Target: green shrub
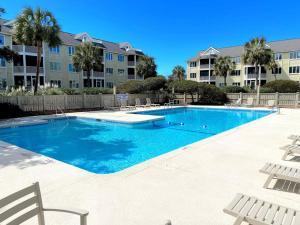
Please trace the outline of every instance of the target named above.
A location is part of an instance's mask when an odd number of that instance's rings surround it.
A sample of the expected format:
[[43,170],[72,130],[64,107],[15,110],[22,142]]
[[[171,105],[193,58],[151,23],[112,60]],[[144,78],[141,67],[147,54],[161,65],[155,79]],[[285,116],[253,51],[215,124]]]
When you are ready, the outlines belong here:
[[260,93],[274,93],[275,92],[272,88],[268,87],[264,87],[264,86],[260,88]]
[[143,91],[143,81],[137,80],[130,80],[118,86],[117,89],[119,93],[124,93],[135,94],[142,93]]
[[198,104],[209,105],[222,105],[229,101],[228,100],[226,93],[222,90],[214,85],[202,83],[199,83],[199,87],[198,92],[200,96],[198,103]]
[[27,113],[20,109],[19,106],[13,104],[7,103],[0,103],[0,119],[4,119],[11,118],[20,117],[29,115],[29,113]]
[[143,90],[146,91],[156,91],[161,89],[165,87],[166,81],[165,77],[161,76],[156,76],[158,77],[151,77],[146,79],[142,82]]
[[78,90],[70,88],[63,88],[61,89],[64,94],[71,95],[76,95],[81,93],[78,91]]
[[104,94],[111,94],[113,93],[113,89],[109,88],[86,88],[82,89],[81,93],[83,93],[89,95]]
[[247,93],[248,91],[248,90],[242,87],[236,86],[225,86],[227,87],[223,87],[222,90],[226,93],[238,93],[242,92],[243,93]]
[[267,83],[262,87],[269,88],[273,89],[274,92],[287,93],[292,93],[299,92],[300,90],[300,86],[299,82],[290,80],[276,80]]

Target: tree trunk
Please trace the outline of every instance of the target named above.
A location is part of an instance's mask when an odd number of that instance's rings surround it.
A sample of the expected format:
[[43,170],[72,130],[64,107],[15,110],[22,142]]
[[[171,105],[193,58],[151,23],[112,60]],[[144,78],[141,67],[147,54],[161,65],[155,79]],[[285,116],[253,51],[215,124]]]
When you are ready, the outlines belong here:
[[260,92],[261,80],[261,66],[259,66],[258,78],[257,93],[257,105],[259,105],[260,96]]
[[258,71],[258,67],[259,66],[255,65],[255,80],[256,78],[255,83],[255,90],[257,90],[258,84],[258,75],[259,77]]
[[225,74],[224,77],[224,85],[226,88],[227,84],[227,74]]
[[34,88],[34,95],[36,94],[38,89],[39,83],[39,76],[40,70],[41,56],[41,52],[42,44],[39,40],[37,43],[37,57],[36,72],[36,78]]

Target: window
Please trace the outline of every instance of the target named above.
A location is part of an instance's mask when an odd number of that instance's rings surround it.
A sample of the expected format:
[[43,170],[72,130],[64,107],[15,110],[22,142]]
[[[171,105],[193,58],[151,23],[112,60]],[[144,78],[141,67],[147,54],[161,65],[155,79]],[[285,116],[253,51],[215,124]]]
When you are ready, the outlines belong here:
[[112,61],[113,59],[113,54],[111,52],[107,52],[109,53],[106,53],[106,60],[108,61]]
[[190,73],[190,78],[196,78],[196,73]]
[[289,73],[292,74],[299,74],[300,72],[300,66],[291,66],[293,67],[289,67]]
[[240,86],[240,82],[233,82],[232,85],[235,86]]
[[219,83],[219,87],[224,87],[225,85],[225,83]]
[[106,82],[106,86],[109,88],[113,88],[113,82]]
[[282,69],[280,68],[282,67],[277,67],[279,68],[272,69],[272,74],[281,74]]
[[125,71],[124,69],[118,69],[118,74],[120,75],[124,75]]
[[231,71],[230,75],[233,76],[240,76],[240,70],[235,70]]
[[282,58],[282,54],[280,53],[275,53],[274,55],[274,59],[277,60],[281,60]]
[[69,64],[68,67],[68,71],[70,72],[74,72],[72,73],[76,72],[76,70],[73,64]]
[[240,56],[236,56],[238,57],[233,57],[231,58],[232,62],[234,62],[236,64],[240,64],[241,60]]
[[106,68],[106,74],[113,74],[113,68]]
[[74,55],[75,51],[75,47],[73,46],[69,46],[68,49],[69,56],[70,56]]
[[55,47],[49,47],[49,49],[50,53],[57,54],[59,54],[60,50],[60,48],[58,45]]
[[50,62],[50,70],[54,71],[58,71],[61,70],[61,64],[57,62]]
[[195,61],[191,62],[190,63],[190,67],[196,67],[197,66],[197,62]]
[[69,83],[69,87],[72,88],[78,88],[79,86],[79,84],[74,80],[70,80]]
[[61,80],[50,80],[50,87],[59,87],[60,89],[61,85]]
[[7,85],[6,79],[2,79],[1,81],[0,79],[0,89],[5,89]]
[[118,56],[118,61],[120,62],[124,62],[124,55],[120,54]]
[[6,62],[4,58],[5,57],[0,57],[0,67],[5,67],[6,66]]
[[300,51],[295,51],[297,52],[290,52],[290,59],[299,59],[300,57]]
[[0,35],[0,46],[3,46],[4,44],[4,36],[2,35]]

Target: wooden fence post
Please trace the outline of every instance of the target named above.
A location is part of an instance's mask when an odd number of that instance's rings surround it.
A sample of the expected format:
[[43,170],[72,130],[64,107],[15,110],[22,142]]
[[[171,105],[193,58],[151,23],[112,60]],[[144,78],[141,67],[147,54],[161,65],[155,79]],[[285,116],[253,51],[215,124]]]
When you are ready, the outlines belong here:
[[42,105],[43,109],[43,112],[45,112],[45,95],[42,95],[42,101],[43,107]]
[[82,98],[83,107],[81,108],[85,109],[86,105],[86,95],[87,94],[83,93]]
[[102,93],[99,93],[99,108],[103,107],[102,106]]
[[242,104],[243,100],[243,93],[241,91],[239,94],[239,97],[241,100],[240,104]]
[[186,93],[184,91],[184,97],[183,95],[184,99],[184,104],[186,104]]
[[275,94],[275,103],[278,108],[279,102],[279,94],[277,91]]
[[300,102],[299,103],[300,99],[300,93],[298,92],[297,91],[295,98],[295,108],[297,108]]

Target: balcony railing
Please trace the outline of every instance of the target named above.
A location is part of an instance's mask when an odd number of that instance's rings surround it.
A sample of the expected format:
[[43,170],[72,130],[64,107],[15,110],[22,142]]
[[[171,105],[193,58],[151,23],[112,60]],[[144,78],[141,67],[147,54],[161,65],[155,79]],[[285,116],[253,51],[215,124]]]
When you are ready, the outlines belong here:
[[93,73],[93,77],[104,77],[104,72],[94,71]]
[[210,80],[209,77],[209,76],[200,76],[200,80],[210,81],[208,80],[213,81],[217,80],[216,79],[216,76],[210,76]]
[[[209,69],[209,64],[200,64],[200,69]],[[211,66],[212,68],[212,65]]]
[[23,52],[23,45],[13,45],[12,48],[13,51],[18,52]]
[[136,79],[139,80],[143,80],[145,78],[142,76],[137,75]]
[[[35,53],[36,55],[37,51],[37,47],[35,46],[25,46],[25,52],[28,53]],[[12,48],[14,51],[19,52],[23,52],[23,45],[13,45]],[[43,53],[43,47],[41,50],[41,53]]]
[[[36,72],[36,67],[34,66],[26,66],[26,73],[30,73],[35,74]],[[39,73],[42,74],[44,73],[44,68],[42,67],[40,67],[40,69]]]
[[24,66],[14,66],[14,73],[22,73],[23,75],[24,71]]
[[[246,77],[248,79],[256,79],[256,76],[258,75],[254,74],[247,74]],[[261,76],[262,79],[265,79],[266,78],[266,74],[264,73],[262,73]]]
[[128,61],[128,66],[135,66],[135,61]]
[[128,74],[128,79],[130,80],[135,79],[135,75]]

